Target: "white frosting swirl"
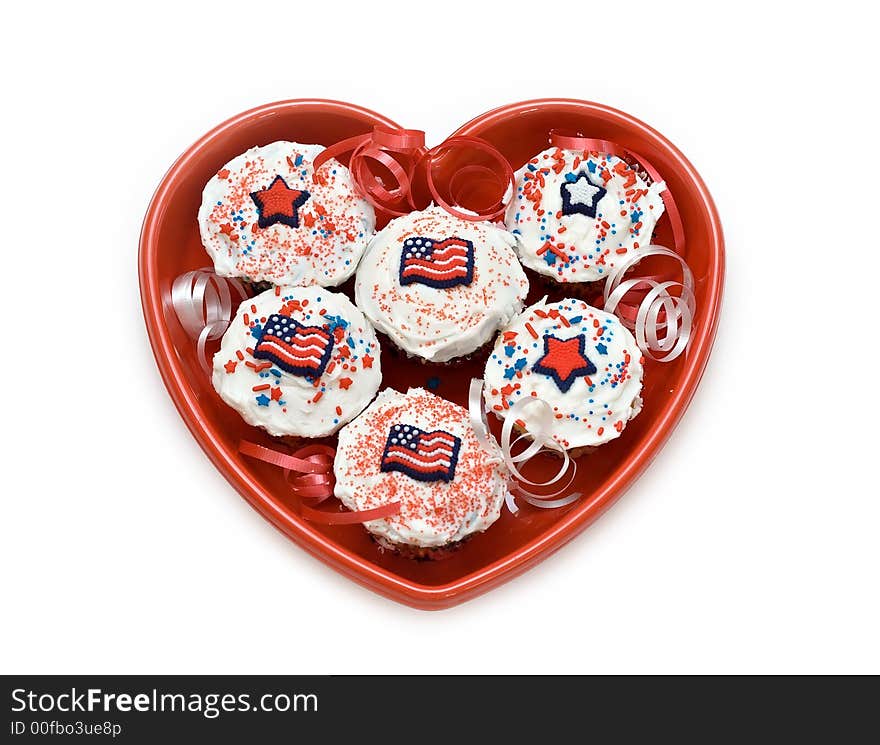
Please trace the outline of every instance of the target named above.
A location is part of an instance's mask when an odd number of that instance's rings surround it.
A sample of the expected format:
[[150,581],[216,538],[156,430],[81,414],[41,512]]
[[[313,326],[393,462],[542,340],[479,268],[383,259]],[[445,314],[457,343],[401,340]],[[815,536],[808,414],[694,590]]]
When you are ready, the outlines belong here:
[[664,205],[660,193],[666,189],[664,182],[649,184],[623,160],[614,155],[567,150],[553,147],[539,153],[516,172],[516,191],[504,217],[507,227],[517,238],[517,251],[524,266],[561,282],[588,282],[604,278],[612,267],[640,246],[648,246],[656,223],[663,213]]
[[[344,424],[359,414],[374,396],[381,382],[380,350],[375,332],[367,319],[344,295],[315,286],[274,288],[242,302],[213,359],[213,385],[223,400],[240,413],[247,423],[264,428],[273,436],[294,435],[313,438],[333,434]],[[280,366],[254,357],[253,351],[261,337],[264,325],[273,314],[286,316],[305,326],[326,327],[333,335],[332,352],[321,376],[317,380],[286,371]]]
[[[350,510],[362,510],[374,508],[396,501],[401,503],[400,512],[394,516],[364,523],[368,531],[394,544],[433,548],[444,546],[486,529],[497,520],[508,491],[505,465],[493,441],[491,450],[485,449],[479,442],[464,408],[417,387],[404,394],[392,389],[384,389],[364,413],[341,430],[334,465],[336,479],[335,494]],[[413,426],[427,432],[441,430],[458,438],[461,442],[453,477],[450,481],[423,482],[399,471],[380,471],[382,458],[391,428],[398,423]]]
[[[254,281],[268,281],[278,285],[307,285],[336,286],[353,274],[375,228],[375,215],[372,206],[356,194],[348,169],[333,158],[320,168],[317,183],[313,178],[313,160],[324,148],[318,145],[279,141],[262,147],[254,147],[228,162],[205,186],[198,218],[203,245],[213,260],[216,273],[226,277],[242,277]],[[279,175],[289,189],[306,191],[308,195],[296,209],[297,227],[280,221],[260,228],[257,204],[250,195],[269,188]]]
[[[454,217],[437,206],[392,220],[373,240],[367,250],[356,277],[356,302],[377,328],[385,333],[404,351],[432,362],[443,362],[472,352],[490,340],[498,327],[506,323],[521,310],[528,290],[528,281],[513,250],[514,238],[501,228],[487,222],[471,222]],[[473,275],[470,283],[441,289],[418,282],[402,285],[400,271],[401,257],[406,239],[430,238],[439,242],[452,236],[473,243]]]
[[[568,449],[602,444],[619,436],[628,422],[640,412],[643,369],[642,355],[632,335],[615,316],[593,307],[581,300],[567,299],[548,304],[546,297],[525,311],[502,331],[486,364],[484,377],[487,408],[504,420],[511,405],[526,396],[534,396],[552,406],[555,416],[550,433],[559,444]],[[523,417],[526,431],[534,427],[529,410],[534,407],[526,407]],[[582,350],[577,349],[576,337],[582,337]],[[553,369],[560,378],[562,385],[547,370]],[[544,342],[547,336],[560,341]],[[554,354],[547,358],[548,348]],[[585,370],[592,364],[593,372]]]

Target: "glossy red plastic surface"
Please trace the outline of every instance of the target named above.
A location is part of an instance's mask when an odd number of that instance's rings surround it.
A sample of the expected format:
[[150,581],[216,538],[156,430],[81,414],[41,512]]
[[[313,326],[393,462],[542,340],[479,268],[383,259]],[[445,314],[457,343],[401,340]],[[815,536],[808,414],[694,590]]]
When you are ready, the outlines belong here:
[[[509,105],[476,117],[454,134],[483,137],[500,150],[516,169],[545,146],[551,128],[575,130],[592,137],[614,141],[647,157],[666,179],[681,212],[686,234],[685,256],[696,278],[697,317],[691,345],[684,355],[668,365],[647,361],[643,413],[629,424],[621,437],[582,459],[575,487],[585,494],[579,502],[558,510],[538,510],[525,505],[516,517],[504,511],[500,520],[483,534],[474,537],[449,559],[423,563],[381,552],[360,526],[315,525],[303,520],[278,468],[241,456],[236,448],[242,437],[268,446],[277,445],[267,434],[248,425],[219,399],[196,359],[195,346],[177,322],[169,303],[170,284],[179,273],[210,264],[200,243],[196,216],[204,184],[224,163],[250,147],[282,139],[326,145],[369,130],[375,123],[398,126],[383,116],[351,104],[320,100],[295,100],[266,105],[234,117],[205,135],[177,160],[159,186],[147,211],[140,242],[139,270],[144,315],[159,369],[177,408],[192,433],[218,469],[251,505],[295,542],[343,574],[396,601],[424,609],[444,608],[474,597],[525,571],[572,539],[613,503],[653,459],[683,414],[696,389],[707,362],[715,334],[721,302],[724,268],[723,238],[717,213],[705,185],[685,157],[655,130],[622,112],[584,101],[546,99]],[[482,375],[482,357],[447,368],[402,360],[383,351],[384,384],[402,390],[438,378],[437,393],[465,405],[469,378]],[[655,242],[672,245],[665,217],[655,233]],[[556,463],[537,464],[534,474],[554,468]],[[543,294],[535,287],[529,301]]]

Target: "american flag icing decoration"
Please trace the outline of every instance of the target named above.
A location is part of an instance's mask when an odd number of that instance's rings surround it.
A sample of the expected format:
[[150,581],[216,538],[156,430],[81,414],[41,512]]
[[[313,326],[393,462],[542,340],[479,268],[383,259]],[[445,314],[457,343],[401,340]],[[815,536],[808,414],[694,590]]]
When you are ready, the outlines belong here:
[[473,245],[471,241],[455,237],[449,237],[439,240],[430,237],[414,236],[405,240],[401,255],[400,270],[400,285],[419,283],[435,288],[444,289],[460,285],[469,285],[473,279],[474,257]]
[[380,470],[384,472],[398,471],[414,479],[427,482],[440,481],[448,482],[453,480],[461,443],[459,438],[441,430],[426,432],[414,426],[403,424],[395,424],[390,430],[382,458]]
[[323,374],[331,355],[334,342],[332,333],[323,327],[302,325],[292,318],[278,314],[272,314],[268,319],[253,353],[254,358],[269,360],[285,371],[293,375],[319,377]]

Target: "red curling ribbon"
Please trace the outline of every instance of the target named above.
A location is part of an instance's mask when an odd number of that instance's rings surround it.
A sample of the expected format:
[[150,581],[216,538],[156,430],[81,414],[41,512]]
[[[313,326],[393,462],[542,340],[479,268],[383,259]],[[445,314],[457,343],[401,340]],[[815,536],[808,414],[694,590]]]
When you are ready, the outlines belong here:
[[[436,204],[449,213],[466,221],[496,220],[503,215],[515,184],[514,172],[507,160],[493,145],[476,137],[464,136],[450,138],[430,150],[425,150],[425,134],[422,130],[397,129],[376,125],[371,132],[345,139],[324,149],[314,160],[314,178],[318,181],[320,168],[329,160],[350,152],[348,166],[356,191],[376,209],[392,216],[401,216],[426,206],[417,204],[414,190],[416,179],[423,179],[428,192]],[[438,163],[457,148],[469,148],[486,154],[492,165],[470,163],[455,169],[449,178],[445,197],[437,185],[438,177],[436,173]],[[497,191],[498,196],[483,204],[465,206],[464,192],[480,185],[487,186],[487,192]],[[389,186],[376,171],[377,163],[391,176]]]
[[306,499],[317,505],[334,495],[335,478],[333,472],[335,451],[332,447],[318,444],[305,446],[291,454],[284,453],[247,441],[240,441],[238,450],[243,454],[282,468],[293,493],[301,499],[300,513],[303,518],[313,522],[328,524],[354,524],[388,517],[398,513],[400,509],[400,502],[394,502],[372,509],[356,511],[333,512],[317,510],[306,504]]
[[328,512],[314,509],[302,504],[301,511],[302,517],[311,521],[326,524],[336,525],[357,524],[373,520],[384,519],[400,512],[400,502],[393,502],[386,505],[371,509],[355,511],[335,512]]
[[[305,474],[318,474],[325,473],[332,464],[335,451],[328,446],[314,445],[303,448],[291,455],[277,451],[246,441],[241,441],[239,445],[239,452],[244,454],[290,471],[294,471]],[[318,458],[320,454],[325,454],[326,458]]]
[[[424,153],[425,134],[422,130],[394,129],[376,124],[371,132],[345,139],[326,148],[313,160],[314,178],[318,180],[318,170],[330,159],[351,151],[348,166],[356,191],[375,208],[395,216],[407,214],[415,208],[412,198],[412,175],[418,161]],[[393,178],[395,185],[388,189],[381,177],[371,167],[371,162],[381,164]]]
[[[614,155],[625,160],[629,158],[641,165],[655,183],[665,181],[657,170],[645,157],[634,151],[612,142],[600,139],[586,137],[579,134],[568,134],[560,130],[552,129],[549,134],[549,141],[551,145],[567,150],[582,151],[592,151]],[[664,202],[665,210],[669,217],[673,235],[673,243],[678,254],[683,255],[685,243],[684,231],[680,213],[668,187],[660,195]]]
[[[435,203],[447,212],[465,221],[496,221],[503,215],[515,187],[515,178],[513,170],[506,158],[494,147],[482,139],[469,136],[456,136],[448,139],[428,151],[423,158],[426,184],[429,192]],[[449,196],[459,207],[463,207],[461,196],[464,188],[473,186],[479,180],[490,182],[497,190],[498,196],[485,206],[474,205],[469,213],[458,209],[442,197],[435,183],[434,166],[444,155],[458,147],[477,150],[487,154],[495,162],[495,167],[473,164],[463,166],[455,170],[448,183]]]

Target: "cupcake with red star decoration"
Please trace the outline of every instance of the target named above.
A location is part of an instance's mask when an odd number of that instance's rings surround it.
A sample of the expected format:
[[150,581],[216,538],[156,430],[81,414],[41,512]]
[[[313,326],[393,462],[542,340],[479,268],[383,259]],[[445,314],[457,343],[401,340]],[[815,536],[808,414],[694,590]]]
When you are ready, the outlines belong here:
[[512,247],[515,241],[512,235],[496,225],[485,222],[471,222],[451,215],[437,206],[392,220],[372,241],[357,274],[355,286],[356,302],[375,326],[408,355],[436,364],[467,356],[492,340],[496,331],[520,311],[529,287],[528,281]]
[[[484,376],[487,409],[504,419],[518,402],[533,397],[551,405],[554,415],[550,435],[573,456],[620,436],[629,421],[638,414],[642,406],[643,357],[632,335],[615,316],[593,307],[579,299],[567,299],[551,303],[545,298],[526,310],[502,331],[486,364]],[[524,406],[517,410],[517,428],[527,432],[536,430],[536,406]]]
[[341,430],[334,465],[336,481],[335,494],[349,510],[366,510],[398,503],[399,511],[392,516],[363,523],[380,546],[412,558],[438,560],[458,548],[465,539],[490,527],[498,518],[508,492],[507,472],[500,453],[493,440],[490,451],[479,443],[466,409],[417,387],[404,394],[391,389],[385,389],[361,415]]
[[380,348],[373,328],[363,315],[344,295],[317,287],[276,287],[242,303],[214,356],[212,382],[222,399],[241,414],[245,421],[278,436],[288,435],[311,438],[331,435],[361,412],[374,397],[381,383]]
[[327,160],[315,175],[313,160],[324,148],[318,145],[279,141],[265,146],[252,148],[228,162],[205,186],[198,218],[202,242],[219,276],[243,278],[252,282],[267,282],[277,285],[304,285],[337,286],[353,274],[375,229],[375,214],[370,204],[357,195],[347,168],[334,159]]
[[506,227],[517,237],[517,251],[524,266],[540,275],[565,284],[580,294],[589,292],[588,283],[603,279],[616,264],[650,242],[655,225],[663,213],[664,204],[660,194],[666,188],[664,182],[650,183],[625,161],[614,155],[588,151],[576,151],[553,147],[539,153],[516,172],[516,189],[505,216]]

